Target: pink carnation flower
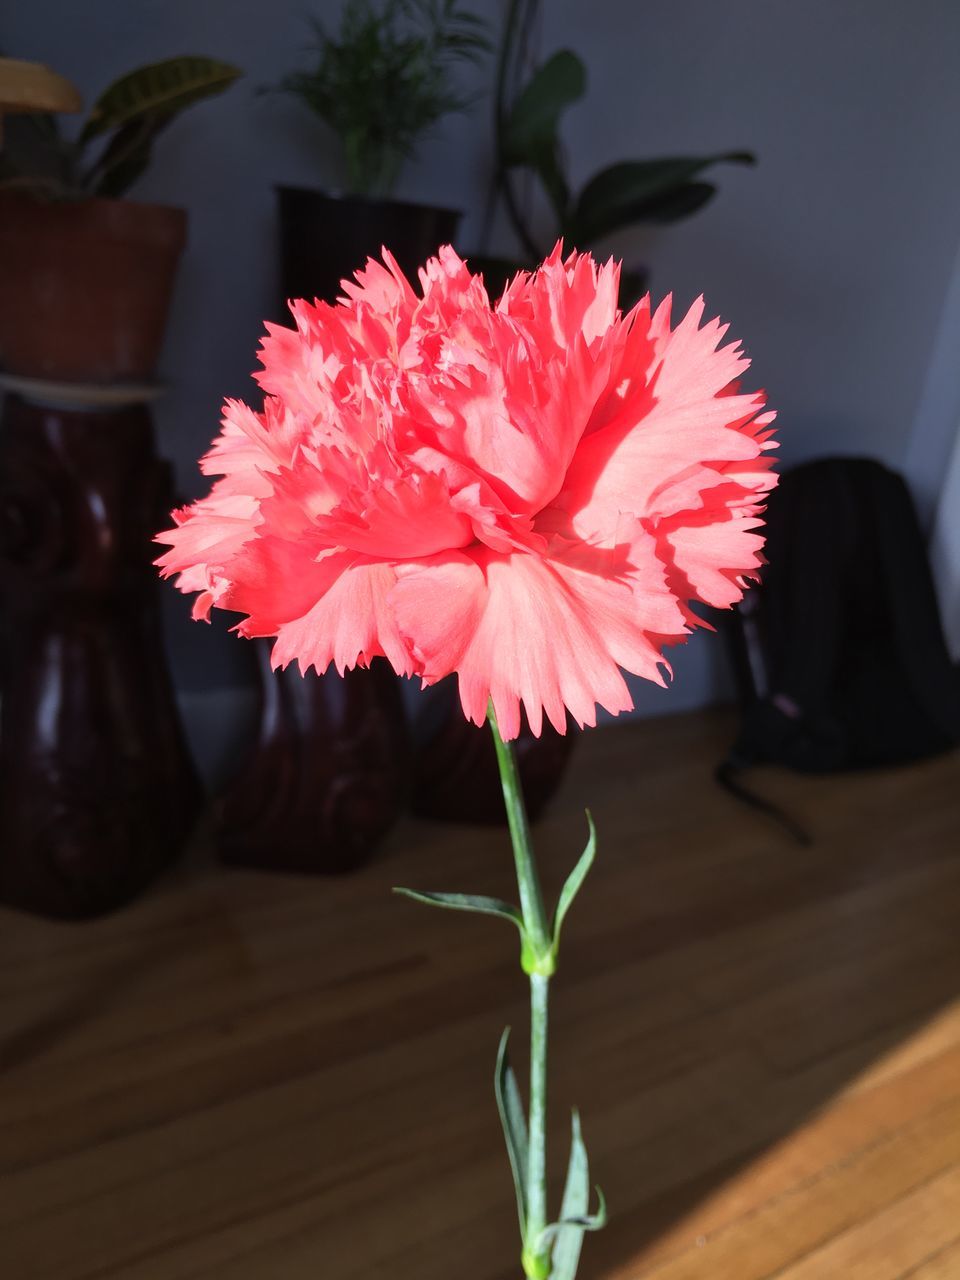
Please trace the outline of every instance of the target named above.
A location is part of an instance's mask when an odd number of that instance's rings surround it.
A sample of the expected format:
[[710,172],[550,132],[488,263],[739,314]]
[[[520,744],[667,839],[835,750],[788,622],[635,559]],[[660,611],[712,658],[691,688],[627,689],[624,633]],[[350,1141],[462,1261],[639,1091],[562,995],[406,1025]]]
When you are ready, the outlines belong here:
[[617,308],[619,268],[576,253],[563,260],[559,246],[535,273],[518,275],[495,305],[452,248],[445,248],[420,271],[421,297],[388,254],[359,273],[337,305],[292,303],[296,330],[270,325],[261,347],[264,411],[228,400],[221,432],[201,466],[218,477],[209,496],[174,514],[176,526],[158,539],[171,547],[158,562],[184,592],[199,592],[193,615],[207,619],[212,605],[246,614],[236,629],[244,636],[274,636],[273,665],[343,670],[384,655],[398,672],[430,684],[456,671],[464,713],[479,725],[492,698],[503,738],[517,736],[522,702],[534,733],[540,734],[543,712],[562,733],[568,710],[580,725],[595,723],[597,704],[616,714],[633,706],[621,669],[663,684],[663,650],[700,624],[689,602],[730,607],[761,564],[760,511],[772,485],[770,423],[762,393],[742,394],[736,382],[749,363],[716,319],[702,326],[702,300],[671,330],[669,298],[652,315],[647,297],[625,316]]

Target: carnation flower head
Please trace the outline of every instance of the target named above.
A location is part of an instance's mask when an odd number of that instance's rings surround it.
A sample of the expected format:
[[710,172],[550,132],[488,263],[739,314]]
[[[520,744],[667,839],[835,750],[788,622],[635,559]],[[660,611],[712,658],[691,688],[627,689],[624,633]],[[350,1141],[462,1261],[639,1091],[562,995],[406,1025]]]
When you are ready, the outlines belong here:
[[446,246],[420,270],[418,293],[386,250],[347,283],[337,304],[293,302],[294,329],[269,325],[261,346],[263,411],[228,399],[220,434],[200,466],[216,479],[209,496],[173,514],[176,525],[157,539],[171,547],[157,562],[184,592],[198,592],[193,616],[207,619],[212,606],[243,613],[240,635],[274,637],[273,666],[345,670],[384,655],[397,672],[430,683],[456,672],[464,713],[480,725],[491,698],[505,740],[519,733],[521,703],[535,735],[546,718],[563,733],[568,710],[579,725],[595,724],[597,704],[613,714],[633,706],[623,670],[664,684],[663,646],[683,640],[700,622],[690,603],[731,607],[761,564],[760,512],[771,485],[771,423],[762,392],[744,393],[737,383],[749,363],[717,319],[704,324],[701,298],[672,329],[670,298],[653,311],[646,297],[625,315],[617,307],[619,268],[558,247],[536,272],[519,274],[495,304],[453,249]]

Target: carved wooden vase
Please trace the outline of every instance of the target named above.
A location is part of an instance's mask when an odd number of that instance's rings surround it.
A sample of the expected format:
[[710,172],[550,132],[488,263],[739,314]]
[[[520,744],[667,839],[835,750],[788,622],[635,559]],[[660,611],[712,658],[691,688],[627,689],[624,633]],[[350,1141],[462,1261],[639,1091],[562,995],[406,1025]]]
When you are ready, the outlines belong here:
[[258,737],[251,756],[225,797],[219,827],[219,845],[222,858],[232,864],[271,870],[323,873],[347,872],[363,863],[398,816],[405,800],[409,753],[401,695],[395,674],[384,660],[376,658],[370,668],[301,676],[295,665],[282,672],[271,672],[268,641],[256,641],[262,701]]
[[144,405],[63,408],[10,394],[5,400],[0,437],[0,601],[2,605],[2,715],[0,719],[0,901],[43,914],[68,918],[98,915],[130,899],[177,855],[197,812],[200,794],[180,724],[162,647],[152,537],[171,507],[169,469],[156,455],[150,414]]
[[[506,815],[492,735],[488,726],[476,726],[463,715],[454,679],[447,679],[428,691],[424,723],[420,731],[412,795],[412,809],[420,817],[482,825],[506,825]],[[513,742],[528,815],[535,822],[560,785],[576,740],[575,726],[568,721],[566,734],[561,735],[546,721],[538,738],[533,735],[524,714],[519,737]]]

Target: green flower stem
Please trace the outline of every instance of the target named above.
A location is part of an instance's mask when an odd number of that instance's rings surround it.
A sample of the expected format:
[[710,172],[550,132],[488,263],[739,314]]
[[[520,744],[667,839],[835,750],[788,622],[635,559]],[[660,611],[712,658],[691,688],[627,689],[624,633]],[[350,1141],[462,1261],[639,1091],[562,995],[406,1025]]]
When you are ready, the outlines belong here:
[[[527,1183],[528,1215],[525,1243],[537,1241],[547,1225],[546,1137],[548,1001],[549,976],[531,973],[530,978],[531,1008],[531,1039],[528,1178]],[[538,1278],[549,1275],[550,1253],[544,1257],[528,1256],[525,1248],[524,1264],[527,1275]]]
[[524,970],[529,973],[549,967],[548,974],[553,971],[552,942],[533,852],[528,823],[513,747],[501,739],[492,705],[488,711],[488,719],[493,733],[513,850],[524,926],[534,955],[529,957],[530,966],[524,956]]
[[523,1266],[529,1280],[548,1280],[550,1273],[550,1251],[539,1255],[532,1247],[547,1226],[546,1137],[548,998],[549,978],[555,967],[555,957],[533,853],[525,807],[512,745],[502,741],[492,706],[487,713],[494,738],[514,855],[524,925],[525,943],[521,959],[524,970],[529,975],[531,996],[531,1045],[527,1175],[526,1184],[527,1216],[524,1233]]

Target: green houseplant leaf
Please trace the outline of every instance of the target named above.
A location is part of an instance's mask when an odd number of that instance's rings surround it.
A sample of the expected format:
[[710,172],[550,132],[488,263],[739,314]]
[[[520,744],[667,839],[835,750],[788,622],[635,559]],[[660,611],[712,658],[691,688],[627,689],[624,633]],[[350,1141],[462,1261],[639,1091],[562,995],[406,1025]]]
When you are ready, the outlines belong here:
[[129,122],[117,130],[93,165],[88,169],[83,184],[90,194],[102,197],[117,198],[123,196],[149,166],[154,142],[168,122],[168,117],[146,117]]
[[565,109],[584,95],[586,84],[586,73],[582,61],[570,51],[564,49],[553,56],[537,70],[522,92],[501,127],[500,146],[502,164],[507,166],[526,165],[536,169],[561,224],[566,216],[570,202],[570,194],[562,163],[558,133],[559,119]]
[[[496,105],[498,159],[495,195],[502,197],[511,223],[526,256],[523,266],[531,270],[558,238],[569,248],[589,249],[593,240],[620,228],[642,222],[670,222],[690,215],[707,203],[716,192],[711,184],[697,180],[703,169],[718,162],[754,163],[753,155],[742,150],[707,156],[679,157],[618,163],[595,175],[578,197],[571,189],[557,129],[563,112],[585,94],[587,76],[581,60],[569,50],[559,51],[541,65],[519,90],[514,89],[542,7],[541,0],[509,0],[498,62]],[[513,186],[512,171],[519,166],[534,171],[556,213],[556,227],[544,248]],[[638,275],[632,281],[622,276],[621,303],[628,306],[642,294],[645,280]]]
[[583,62],[570,50],[561,50],[539,67],[518,98],[503,125],[501,144],[503,160],[508,164],[532,163],[545,148],[553,148],[556,142],[559,119],[565,109],[582,97],[586,89],[586,73]]
[[161,116],[167,120],[193,103],[222,92],[241,74],[238,68],[224,62],[202,56],[180,56],[141,67],[117,79],[97,99],[81,134],[81,142],[147,116]]
[[654,160],[620,162],[600,171],[583,188],[572,212],[570,230],[574,238],[585,243],[639,221],[671,221],[694,212],[711,198],[715,189],[708,184],[692,181],[705,169],[717,163],[754,164],[756,158],[749,152],[739,151],[699,157],[670,157]]
[[708,203],[717,192],[717,187],[711,183],[701,182],[693,182],[683,184],[647,202],[638,213],[635,221],[659,224],[674,222],[690,216]]
[[141,67],[116,80],[100,95],[76,141],[66,139],[58,130],[54,117],[46,117],[24,129],[18,129],[0,160],[0,185],[28,190],[38,198],[79,199],[89,196],[121,196],[149,165],[154,139],[182,110],[199,101],[224,91],[241,73],[235,66],[204,56],[182,56]]
[[94,139],[108,133],[113,134],[81,178],[81,186],[90,195],[121,197],[149,165],[154,141],[182,110],[197,102],[222,92],[240,75],[239,70],[229,64],[202,56],[184,56],[141,67],[112,83],[98,99],[80,136],[79,143],[81,151]]
[[314,20],[313,66],[284,76],[276,88],[297,98],[335,132],[342,146],[349,192],[371,198],[386,198],[394,187],[404,162],[413,155],[423,136],[446,114],[466,109],[474,98],[461,92],[452,70],[458,62],[478,60],[489,48],[484,20],[457,5],[456,0],[345,0],[337,34]]

